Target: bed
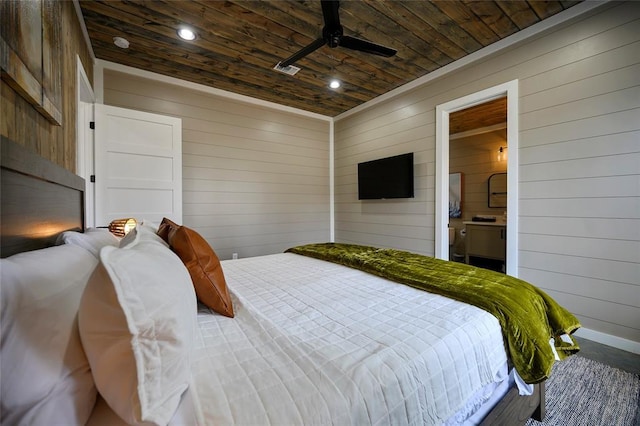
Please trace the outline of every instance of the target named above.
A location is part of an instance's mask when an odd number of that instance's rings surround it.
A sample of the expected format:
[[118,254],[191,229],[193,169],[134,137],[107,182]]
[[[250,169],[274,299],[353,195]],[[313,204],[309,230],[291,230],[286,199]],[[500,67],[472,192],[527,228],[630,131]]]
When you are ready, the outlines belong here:
[[[540,420],[544,417],[544,380],[529,386],[531,395],[522,395],[505,349],[499,321],[483,309],[339,264],[290,252],[221,262],[214,273],[226,280],[226,298],[232,305],[211,307],[200,302],[208,297],[198,289],[187,259],[161,236],[161,225],[143,222],[135,232],[120,241],[103,230],[84,231],[82,186],[75,176],[2,139],[2,303],[2,422],[13,423],[59,422],[98,425],[146,422],[168,424],[522,424],[530,417]],[[6,205],[31,203],[25,197],[58,206],[29,208],[30,214],[17,214]],[[194,230],[185,240],[204,244]],[[11,189],[43,187],[42,192]],[[565,330],[571,333],[579,325],[576,321]],[[53,302],[65,308],[56,312]]]

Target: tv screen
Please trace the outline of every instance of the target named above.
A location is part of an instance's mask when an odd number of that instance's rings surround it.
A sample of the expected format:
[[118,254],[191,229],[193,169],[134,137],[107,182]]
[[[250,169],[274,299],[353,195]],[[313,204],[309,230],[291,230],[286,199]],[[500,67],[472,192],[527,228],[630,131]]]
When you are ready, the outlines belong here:
[[401,155],[360,163],[358,165],[358,196],[359,200],[376,199],[407,198],[414,198],[413,152]]

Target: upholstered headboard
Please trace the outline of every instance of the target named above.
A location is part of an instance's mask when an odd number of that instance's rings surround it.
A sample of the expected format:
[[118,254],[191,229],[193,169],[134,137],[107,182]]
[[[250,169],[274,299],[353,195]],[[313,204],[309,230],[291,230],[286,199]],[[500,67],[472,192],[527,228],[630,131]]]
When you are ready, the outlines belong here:
[[7,257],[16,253],[42,248],[53,245],[58,234],[67,230],[83,230],[85,222],[84,217],[84,196],[85,184],[84,179],[26,149],[2,136],[0,162],[1,169],[0,182],[0,257]]

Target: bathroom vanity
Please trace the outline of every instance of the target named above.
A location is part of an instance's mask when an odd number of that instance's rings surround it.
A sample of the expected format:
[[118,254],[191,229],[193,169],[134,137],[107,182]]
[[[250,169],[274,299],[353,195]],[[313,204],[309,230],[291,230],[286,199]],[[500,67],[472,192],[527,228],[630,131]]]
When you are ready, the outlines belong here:
[[506,224],[503,222],[483,222],[465,221],[464,223],[466,230],[465,259],[465,263],[472,265],[486,267],[504,272],[506,259]]

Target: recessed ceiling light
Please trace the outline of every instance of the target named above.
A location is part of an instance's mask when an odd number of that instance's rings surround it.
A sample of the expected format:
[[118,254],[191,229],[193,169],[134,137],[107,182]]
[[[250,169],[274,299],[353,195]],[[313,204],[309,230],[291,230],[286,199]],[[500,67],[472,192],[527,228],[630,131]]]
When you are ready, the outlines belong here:
[[128,40],[122,37],[116,37],[113,37],[113,41],[116,46],[120,48],[125,49],[129,48],[130,43],[129,42]]
[[335,79],[330,81],[329,86],[330,88],[335,89],[339,88],[341,85],[340,81]]
[[196,35],[195,31],[190,28],[186,27],[180,27],[177,31],[178,36],[182,39],[185,40],[190,41],[195,40],[197,35]]

